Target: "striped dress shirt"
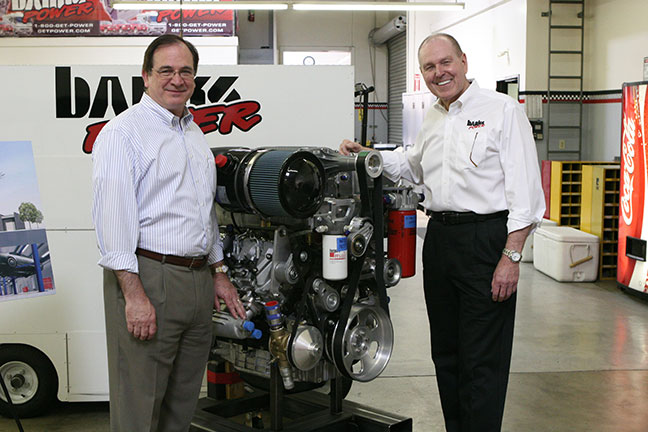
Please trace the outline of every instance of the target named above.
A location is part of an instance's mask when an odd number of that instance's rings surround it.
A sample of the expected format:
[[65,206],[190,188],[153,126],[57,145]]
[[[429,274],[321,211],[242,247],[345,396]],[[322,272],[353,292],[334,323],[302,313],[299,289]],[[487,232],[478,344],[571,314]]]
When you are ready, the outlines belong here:
[[188,112],[180,119],[145,94],[140,102],[111,120],[100,132],[93,147],[93,186],[94,196],[92,213],[101,257],[99,265],[107,269],[128,271],[138,274],[138,265],[135,253],[137,247],[163,254],[191,257],[209,255],[209,264],[222,260],[223,256],[214,206],[214,198],[216,187],[216,170],[213,156],[200,129],[193,121],[193,116]]

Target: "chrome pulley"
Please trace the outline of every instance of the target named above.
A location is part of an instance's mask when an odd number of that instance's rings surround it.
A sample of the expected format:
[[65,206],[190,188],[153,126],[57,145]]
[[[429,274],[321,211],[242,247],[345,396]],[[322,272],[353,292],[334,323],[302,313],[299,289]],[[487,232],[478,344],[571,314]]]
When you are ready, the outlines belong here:
[[[338,322],[331,338],[331,351],[337,369],[344,375],[354,380],[365,382],[373,380],[384,370],[391,356],[393,348],[393,326],[387,313],[381,307],[361,304],[352,305],[349,317],[345,326]],[[335,340],[339,340],[339,332],[343,332],[341,342],[336,344]]]
[[294,367],[303,371],[307,371],[311,369],[319,362],[322,357],[324,344],[322,335],[319,330],[315,327],[307,325],[299,325],[296,332],[294,339],[290,346],[289,350],[290,360]]

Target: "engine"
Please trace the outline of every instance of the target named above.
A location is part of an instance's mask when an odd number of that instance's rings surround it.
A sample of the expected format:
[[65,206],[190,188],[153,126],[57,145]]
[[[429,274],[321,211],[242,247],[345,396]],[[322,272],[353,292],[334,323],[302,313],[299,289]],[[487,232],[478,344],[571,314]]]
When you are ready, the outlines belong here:
[[410,188],[382,188],[382,158],[378,152],[366,152],[347,157],[327,148],[273,147],[260,149],[212,148],[218,168],[217,202],[228,275],[242,298],[247,314],[247,320],[234,319],[227,311],[214,312],[215,356],[230,362],[247,382],[269,379],[272,364],[276,363],[285,389],[290,390],[303,383],[320,385],[337,376],[359,381],[369,381],[380,375],[387,365],[393,349],[393,329],[389,314],[386,288],[397,284],[401,277],[401,256],[389,256],[384,249],[386,212],[402,213],[419,200]]

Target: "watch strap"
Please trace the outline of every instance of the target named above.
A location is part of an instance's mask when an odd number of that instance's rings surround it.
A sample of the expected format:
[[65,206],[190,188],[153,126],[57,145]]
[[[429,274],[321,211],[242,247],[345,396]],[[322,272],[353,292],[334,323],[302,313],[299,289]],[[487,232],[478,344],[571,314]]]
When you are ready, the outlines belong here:
[[502,254],[508,257],[511,261],[515,263],[519,263],[521,260],[522,256],[520,252],[518,251],[513,250],[505,248],[504,248],[502,252]]
[[227,272],[229,269],[227,265],[223,264],[219,265],[214,267],[212,267],[212,271],[214,274],[219,273],[227,273]]

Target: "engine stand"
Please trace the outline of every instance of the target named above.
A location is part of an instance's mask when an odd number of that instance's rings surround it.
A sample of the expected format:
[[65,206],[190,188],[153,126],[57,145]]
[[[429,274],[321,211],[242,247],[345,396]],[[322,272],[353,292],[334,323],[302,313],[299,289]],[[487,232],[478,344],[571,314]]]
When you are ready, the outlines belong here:
[[330,395],[314,390],[295,394],[284,394],[280,376],[273,364],[271,377],[270,392],[266,392],[257,390],[239,399],[217,401],[209,398],[200,399],[189,432],[250,432],[262,429],[264,425],[254,427],[246,426],[241,419],[248,413],[270,412],[270,423],[265,430],[295,432],[412,432],[412,419],[374,409],[349,401],[342,402],[342,391],[338,379],[331,381],[331,391]]

